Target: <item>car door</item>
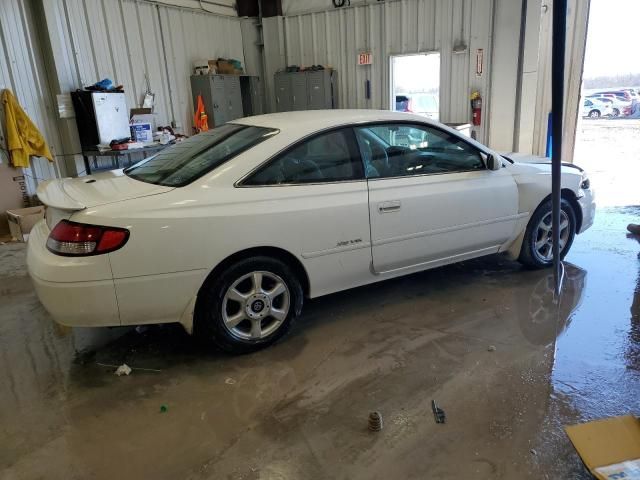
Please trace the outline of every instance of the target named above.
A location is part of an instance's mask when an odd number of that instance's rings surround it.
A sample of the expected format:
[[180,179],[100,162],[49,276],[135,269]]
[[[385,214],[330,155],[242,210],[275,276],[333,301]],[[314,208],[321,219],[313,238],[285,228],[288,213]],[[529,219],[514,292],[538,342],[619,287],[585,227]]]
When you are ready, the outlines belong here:
[[507,169],[489,170],[480,151],[462,137],[434,127],[421,124],[391,123],[362,126],[355,128],[368,180],[373,269],[377,274],[419,266],[430,266],[497,252],[500,246],[512,236],[517,218],[518,196],[516,184]]
[[351,128],[339,128],[317,133],[298,142],[261,167],[239,184],[244,188],[243,197],[260,216],[254,223],[259,235],[273,237],[266,244],[280,246],[300,256],[310,279],[311,296],[315,296],[352,287],[370,276],[370,262],[368,189],[355,136]]

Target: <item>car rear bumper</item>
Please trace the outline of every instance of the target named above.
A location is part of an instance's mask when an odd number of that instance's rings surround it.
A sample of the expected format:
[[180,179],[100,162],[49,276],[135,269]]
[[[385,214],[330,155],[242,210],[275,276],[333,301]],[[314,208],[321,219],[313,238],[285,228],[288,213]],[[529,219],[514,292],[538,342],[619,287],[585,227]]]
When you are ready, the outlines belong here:
[[82,257],[66,257],[53,254],[46,247],[46,241],[50,231],[44,219],[34,226],[30,234],[27,251],[27,267],[40,301],[57,322],[64,325],[89,327],[100,326],[120,326],[120,321],[115,288],[107,255],[101,255]]
[[120,326],[120,321],[114,285],[112,280],[84,282],[52,282],[41,279],[31,273],[32,281],[39,299],[45,308],[58,323],[69,326],[81,327]]
[[28,241],[27,258],[28,270],[41,303],[57,322],[67,326],[90,327],[180,322],[189,332],[192,321],[192,308],[198,291],[208,273],[207,269],[113,279],[108,254],[82,257],[68,257],[55,255],[46,248],[46,241],[50,231],[45,221],[40,221],[32,230]]

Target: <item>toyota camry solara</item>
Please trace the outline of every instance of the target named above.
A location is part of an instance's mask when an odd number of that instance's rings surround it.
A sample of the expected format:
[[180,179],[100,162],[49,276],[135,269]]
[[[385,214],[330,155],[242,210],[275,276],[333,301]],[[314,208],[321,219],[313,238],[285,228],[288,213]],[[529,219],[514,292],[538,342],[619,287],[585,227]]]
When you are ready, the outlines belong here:
[[[193,137],[131,167],[78,178],[48,181],[38,188],[39,199],[47,206],[46,218],[33,228],[28,243],[28,267],[41,302],[58,322],[72,326],[110,326],[173,322],[231,352],[247,352],[271,344],[287,332],[301,311],[305,299],[501,251],[531,267],[547,267],[552,261],[551,237],[550,166],[544,159],[526,158],[518,163],[436,122],[412,114],[377,111],[335,110],[273,114],[237,120]],[[561,252],[565,256],[577,234],[592,226],[595,206],[588,179],[581,169],[567,164],[562,171]]]

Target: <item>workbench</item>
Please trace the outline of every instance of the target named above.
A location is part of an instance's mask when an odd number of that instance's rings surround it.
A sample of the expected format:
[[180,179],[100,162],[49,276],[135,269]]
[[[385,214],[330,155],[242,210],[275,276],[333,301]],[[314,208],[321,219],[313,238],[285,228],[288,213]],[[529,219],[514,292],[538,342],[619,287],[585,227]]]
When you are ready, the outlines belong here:
[[[173,144],[173,142],[164,145],[156,142],[156,143],[140,148],[120,150],[109,150],[89,149],[81,151],[84,161],[86,174],[88,175],[97,170],[106,170],[117,169],[130,166],[132,164],[131,155],[136,154],[142,154],[146,159],[150,153],[156,153]],[[98,157],[111,157],[111,164],[105,167],[98,165]],[[127,156],[127,165],[121,165],[121,159]],[[90,160],[92,157],[92,163]]]

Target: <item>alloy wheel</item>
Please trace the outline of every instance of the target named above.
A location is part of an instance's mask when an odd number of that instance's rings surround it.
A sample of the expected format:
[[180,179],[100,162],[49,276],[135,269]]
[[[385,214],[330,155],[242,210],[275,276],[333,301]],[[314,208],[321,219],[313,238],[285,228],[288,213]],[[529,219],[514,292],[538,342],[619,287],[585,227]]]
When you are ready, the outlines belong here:
[[291,295],[288,287],[281,277],[273,273],[265,271],[255,271],[242,276],[232,283],[225,293],[222,304],[222,313],[224,326],[232,335],[243,340],[253,341],[265,338],[272,334],[283,324],[289,312]]
[[[550,262],[553,258],[553,245],[552,222],[552,213],[550,211],[542,217],[536,228],[536,234],[534,238],[534,251],[536,256],[543,262]],[[561,209],[560,220],[560,252],[562,253],[570,237],[570,221],[568,215]]]

